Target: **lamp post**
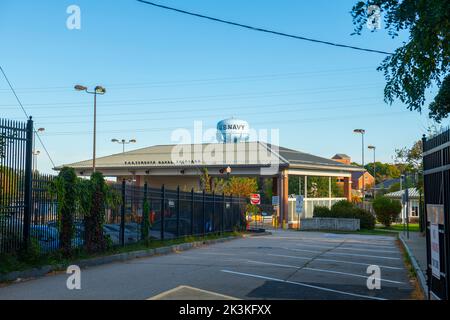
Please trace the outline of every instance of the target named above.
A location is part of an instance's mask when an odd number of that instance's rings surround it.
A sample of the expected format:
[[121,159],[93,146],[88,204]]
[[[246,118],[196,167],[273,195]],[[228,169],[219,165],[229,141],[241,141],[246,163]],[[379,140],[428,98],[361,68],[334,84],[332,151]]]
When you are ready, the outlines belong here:
[[33,152],[32,150],[33,158],[33,172],[36,172],[37,166],[37,157],[40,153],[40,151],[35,149],[35,147],[36,135],[45,131],[45,128],[40,127],[34,131],[35,138],[34,136],[33,143]]
[[37,168],[37,156],[40,155],[40,151],[38,150],[34,150],[32,154],[33,154],[33,172],[36,172]]
[[359,134],[361,134],[362,140],[362,160],[363,176],[362,174],[363,180],[362,190],[363,202],[365,198],[365,185],[364,164],[365,166],[364,159],[364,140],[365,130],[363,129],[356,129],[352,132]]
[[119,140],[120,139],[112,139],[111,142],[116,143],[122,144],[123,148],[123,153],[125,153],[125,145],[128,144],[135,143],[138,142],[134,139],[131,139],[127,141],[128,140],[123,139]]
[[368,149],[373,150],[373,167],[374,181],[373,196],[375,199],[375,195],[376,175],[376,146],[370,145],[369,144]]
[[96,100],[97,94],[102,95],[106,94],[106,89],[101,86],[96,86],[93,91],[88,91],[88,88],[84,86],[80,85],[75,85],[74,88],[78,91],[84,91],[89,94],[93,94],[94,96],[94,116],[93,123],[94,121],[93,128],[93,164],[92,168],[94,173],[96,170]]

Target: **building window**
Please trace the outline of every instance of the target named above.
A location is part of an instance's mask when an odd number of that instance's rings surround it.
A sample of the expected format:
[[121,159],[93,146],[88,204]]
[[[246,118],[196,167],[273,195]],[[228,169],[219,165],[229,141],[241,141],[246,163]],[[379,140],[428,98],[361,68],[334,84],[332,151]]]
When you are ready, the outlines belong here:
[[414,217],[418,217],[419,215],[419,209],[417,205],[413,205],[411,208],[411,216]]

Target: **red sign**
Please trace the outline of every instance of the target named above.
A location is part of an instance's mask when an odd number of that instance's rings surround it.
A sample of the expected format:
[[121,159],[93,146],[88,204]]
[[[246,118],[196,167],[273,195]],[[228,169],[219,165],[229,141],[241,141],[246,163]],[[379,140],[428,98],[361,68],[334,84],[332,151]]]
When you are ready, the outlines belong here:
[[251,194],[250,199],[250,203],[253,205],[259,205],[261,202],[260,194]]

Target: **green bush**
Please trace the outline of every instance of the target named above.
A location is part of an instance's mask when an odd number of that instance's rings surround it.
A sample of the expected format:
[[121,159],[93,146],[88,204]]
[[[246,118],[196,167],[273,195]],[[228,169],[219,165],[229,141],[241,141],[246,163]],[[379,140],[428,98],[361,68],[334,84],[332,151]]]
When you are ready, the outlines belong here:
[[377,220],[385,226],[389,227],[394,220],[400,213],[402,208],[401,204],[398,200],[394,200],[383,196],[379,196],[374,200],[372,205],[375,212]]
[[354,208],[353,211],[354,216],[352,217],[360,219],[360,225],[361,229],[370,229],[370,230],[375,228],[376,220],[374,216],[369,212],[366,210],[359,208]]
[[329,208],[328,207],[320,206],[316,206],[314,207],[313,216],[316,217],[329,217],[331,216],[331,212]]
[[360,219],[360,229],[373,229],[375,226],[375,217],[369,212],[365,210],[356,207],[351,203],[345,200],[343,200],[334,204],[331,208],[331,210],[326,207],[317,206],[314,209],[313,217],[318,217],[341,218],[356,219]]
[[72,240],[74,233],[74,214],[76,211],[76,202],[77,178],[74,168],[64,167],[62,169],[51,187],[51,191],[55,194],[58,202],[59,234],[59,238],[60,248],[64,256],[70,256],[72,252]]

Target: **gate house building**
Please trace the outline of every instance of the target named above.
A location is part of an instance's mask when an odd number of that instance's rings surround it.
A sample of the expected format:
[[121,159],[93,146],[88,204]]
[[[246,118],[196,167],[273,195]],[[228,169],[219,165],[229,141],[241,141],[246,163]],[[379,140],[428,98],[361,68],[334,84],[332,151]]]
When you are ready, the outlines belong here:
[[[288,176],[298,176],[303,186],[307,186],[307,177],[329,177],[329,198],[305,198],[303,212],[300,217],[311,217],[315,205],[329,206],[343,198],[331,198],[331,184],[332,178],[340,177],[343,181],[345,199],[351,200],[351,178],[352,172],[361,171],[359,167],[316,156],[298,151],[261,142],[239,142],[237,143],[226,143],[170,145],[158,145],[103,157],[96,158],[96,170],[101,172],[108,177],[115,177],[119,181],[123,179],[131,180],[137,185],[141,186],[147,183],[152,187],[160,187],[164,184],[168,189],[174,189],[179,185],[182,190],[191,190],[200,191],[201,187],[200,178],[203,169],[207,169],[211,177],[227,177],[225,168],[231,168],[230,176],[235,176],[265,178],[272,178],[273,194],[279,196],[279,222],[289,223],[294,228],[298,222],[298,216],[295,212],[295,200],[289,199],[288,188]],[[75,169],[78,176],[90,176],[92,172],[92,160],[88,160],[65,165]],[[305,189],[302,194],[307,194]]]

